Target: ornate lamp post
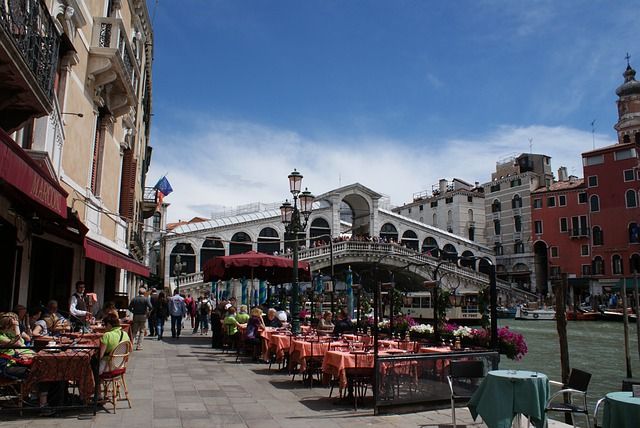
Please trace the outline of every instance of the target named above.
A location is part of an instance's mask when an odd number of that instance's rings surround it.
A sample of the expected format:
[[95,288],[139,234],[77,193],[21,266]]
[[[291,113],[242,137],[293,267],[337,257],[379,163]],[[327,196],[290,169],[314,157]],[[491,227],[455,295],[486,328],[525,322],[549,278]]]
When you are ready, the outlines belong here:
[[300,288],[298,280],[298,235],[305,230],[311,213],[314,196],[306,189],[301,193],[302,175],[295,170],[288,176],[290,189],[293,199],[293,205],[287,199],[281,207],[281,218],[282,222],[285,226],[286,232],[294,237],[292,250],[293,254],[292,298],[290,308],[292,319],[292,331],[295,335],[300,333],[300,317],[299,319],[300,305],[299,298],[300,292]]

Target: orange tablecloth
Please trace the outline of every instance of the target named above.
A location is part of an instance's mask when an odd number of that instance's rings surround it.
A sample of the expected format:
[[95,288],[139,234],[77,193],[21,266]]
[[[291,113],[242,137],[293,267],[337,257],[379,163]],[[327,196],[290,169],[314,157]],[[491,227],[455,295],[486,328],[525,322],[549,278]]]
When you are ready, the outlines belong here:
[[387,339],[385,340],[379,340],[378,343],[383,345],[387,347],[415,352],[416,342],[409,340],[391,340]]
[[372,367],[374,366],[374,356],[372,352],[364,353],[353,353],[346,351],[329,351],[325,353],[322,369],[324,376],[326,382],[332,376],[339,379],[339,385],[342,390],[347,386],[347,380],[345,370],[347,368]]
[[284,355],[284,352],[289,349],[290,335],[279,333],[273,328],[268,327],[261,332],[261,337],[264,339],[263,344],[263,359],[268,361],[270,350],[275,352],[277,361],[281,361]]
[[338,346],[344,346],[348,347],[348,344],[340,341],[330,341],[326,340],[318,341],[311,341],[297,338],[292,340],[290,352],[290,367],[293,367],[298,364],[300,365],[300,370],[305,370],[305,358],[313,356],[324,356],[331,348]]
[[[43,350],[37,353],[34,357],[34,361],[31,367],[26,383],[27,390],[31,390],[38,382],[61,381],[74,381],[78,386],[78,390],[81,398],[86,401],[92,398],[95,390],[95,381],[91,365],[91,360],[96,354],[99,349],[77,349],[72,347],[60,352],[54,352]],[[81,341],[80,346],[89,346],[98,347],[98,341]]]

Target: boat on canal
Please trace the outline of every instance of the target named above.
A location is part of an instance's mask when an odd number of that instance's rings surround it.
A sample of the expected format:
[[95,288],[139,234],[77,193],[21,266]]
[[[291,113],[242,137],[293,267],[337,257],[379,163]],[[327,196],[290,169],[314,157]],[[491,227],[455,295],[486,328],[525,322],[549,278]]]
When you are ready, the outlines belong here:
[[524,320],[554,320],[556,315],[554,310],[550,309],[539,309],[535,306],[520,306],[520,305],[516,308],[515,319]]
[[515,318],[516,312],[516,308],[514,307],[510,307],[498,306],[496,309],[497,317],[503,319]]

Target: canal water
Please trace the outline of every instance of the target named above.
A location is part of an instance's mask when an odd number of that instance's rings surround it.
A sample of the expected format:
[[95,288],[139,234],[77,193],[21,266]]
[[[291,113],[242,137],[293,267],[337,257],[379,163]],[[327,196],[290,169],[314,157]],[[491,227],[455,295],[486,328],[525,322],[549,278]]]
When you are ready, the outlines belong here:
[[[626,376],[624,352],[624,334],[622,322],[592,321],[569,321],[567,327],[569,346],[569,366],[593,373],[588,392],[591,414],[596,401],[607,393],[620,390],[622,381]],[[528,346],[528,354],[520,361],[513,361],[501,356],[500,369],[514,369],[533,370],[546,374],[550,379],[560,381],[561,377],[559,344],[555,321],[528,321],[508,319],[500,319],[498,324],[523,334]],[[632,373],[635,378],[640,379],[640,363],[635,323],[630,323],[629,333]],[[577,422],[583,424],[584,418],[577,416]]]

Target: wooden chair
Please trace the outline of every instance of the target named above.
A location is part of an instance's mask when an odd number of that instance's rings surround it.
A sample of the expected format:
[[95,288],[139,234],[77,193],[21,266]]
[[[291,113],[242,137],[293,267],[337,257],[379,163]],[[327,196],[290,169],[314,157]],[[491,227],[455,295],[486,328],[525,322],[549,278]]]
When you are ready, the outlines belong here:
[[[551,412],[570,413],[572,416],[573,425],[575,428],[575,421],[573,421],[573,414],[578,413],[585,415],[587,428],[590,428],[590,420],[588,412],[587,399],[587,390],[592,374],[578,369],[572,369],[567,384],[563,384],[555,381],[549,381],[549,383],[561,387],[559,391],[551,395],[545,407],[545,412]],[[578,403],[574,403],[574,396],[578,396]],[[562,396],[562,400],[558,402],[557,398]]]
[[[105,371],[99,375],[99,379],[104,401],[112,403],[116,414],[117,401],[126,400],[130,409],[131,403],[128,394],[125,378],[126,370],[130,354],[132,350],[132,345],[130,341],[123,341],[115,347],[107,361],[107,367]],[[124,392],[124,398],[123,400],[120,392],[121,388]]]
[[454,428],[457,426],[456,421],[455,406],[456,400],[469,400],[479,385],[478,380],[485,377],[483,360],[454,360],[450,362],[448,380],[451,396],[452,424]]

